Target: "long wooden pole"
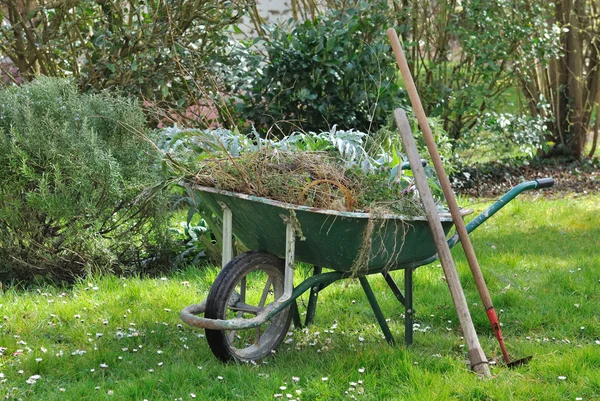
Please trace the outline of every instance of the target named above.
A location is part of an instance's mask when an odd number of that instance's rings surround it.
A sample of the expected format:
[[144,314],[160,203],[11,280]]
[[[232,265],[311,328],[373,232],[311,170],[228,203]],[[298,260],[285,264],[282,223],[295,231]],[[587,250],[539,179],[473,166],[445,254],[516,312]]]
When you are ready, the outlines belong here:
[[439,180],[459,237],[477,287],[488,317],[500,346],[505,360],[508,365],[509,360],[495,310],[472,245],[457,202],[447,175],[424,110],[422,105],[397,34],[393,28],[388,28],[387,33],[407,90],[413,108]]
[[464,337],[467,343],[471,365],[473,370],[487,377],[491,376],[487,359],[481,347],[471,318],[466,300],[445,235],[441,221],[428,181],[421,163],[417,148],[404,110],[396,109],[394,115],[395,121],[401,136],[404,146],[426,214],[431,229],[438,253],[455,308],[461,325]]

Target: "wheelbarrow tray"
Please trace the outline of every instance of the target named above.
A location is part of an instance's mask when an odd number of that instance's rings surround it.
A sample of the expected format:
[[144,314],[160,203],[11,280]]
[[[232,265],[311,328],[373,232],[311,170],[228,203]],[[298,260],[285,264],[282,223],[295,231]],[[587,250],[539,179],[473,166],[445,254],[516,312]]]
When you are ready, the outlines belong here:
[[[221,216],[224,205],[233,212],[233,234],[243,245],[250,249],[264,251],[285,258],[286,241],[284,217],[295,219],[297,228],[301,233],[300,240],[296,241],[295,256],[296,260],[317,266],[326,267],[341,272],[347,272],[352,269],[363,245],[365,232],[371,218],[373,228],[371,232],[371,247],[366,268],[360,265],[360,271],[370,272],[395,269],[416,265],[435,256],[437,252],[433,238],[426,218],[421,216],[413,217],[387,214],[374,218],[368,213],[336,211],[291,204],[260,197],[194,185],[186,185],[193,190],[195,196],[216,215]],[[447,235],[453,225],[451,217],[441,214],[442,224]]]

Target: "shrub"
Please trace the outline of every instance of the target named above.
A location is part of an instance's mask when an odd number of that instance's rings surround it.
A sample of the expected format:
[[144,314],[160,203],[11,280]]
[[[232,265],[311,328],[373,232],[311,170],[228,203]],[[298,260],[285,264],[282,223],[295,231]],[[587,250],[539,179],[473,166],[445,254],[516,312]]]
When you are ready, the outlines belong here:
[[[277,128],[273,131],[280,136],[296,130],[317,131],[329,130],[335,124],[341,129],[353,128],[366,132],[374,131],[387,122],[387,113],[391,112],[397,104],[399,88],[396,83],[396,70],[386,37],[382,33],[382,28],[390,23],[385,2],[376,4],[361,2],[351,9],[326,11],[314,19],[281,27],[269,27],[266,34],[259,43],[255,53],[243,49],[236,54],[239,58],[238,69],[231,72],[235,92],[240,101],[236,105],[242,121],[249,121],[260,131],[267,132],[272,126]],[[266,59],[261,62],[252,59],[257,54],[266,54]]]
[[478,125],[475,130],[468,131],[459,142],[459,146],[467,149],[476,147],[481,154],[486,149],[490,149],[496,159],[502,154],[518,156],[524,155],[531,159],[541,151],[547,151],[548,145],[544,138],[549,134],[547,123],[541,116],[533,117],[508,113],[486,112],[478,121]]
[[[552,2],[539,2],[524,0],[490,2],[481,0],[473,0],[461,2],[410,2],[398,8],[397,21],[397,30],[402,38],[409,64],[427,115],[440,118],[444,129],[455,143],[465,134],[478,125],[479,119],[485,119],[485,113],[509,106],[510,92],[519,82],[523,69],[539,70],[544,65],[558,56],[560,46],[557,40],[557,28],[546,12],[553,7]],[[535,104],[543,97],[537,96]]]
[[204,87],[213,87],[207,78],[216,58],[223,56],[227,27],[238,20],[250,2],[246,0],[207,1],[203,0],[144,1],[140,0],[122,0],[37,2],[9,0],[2,2],[0,34],[0,53],[11,60],[17,70],[17,76],[26,81],[34,80],[39,74],[58,77],[74,77],[83,91],[90,92],[110,89],[128,96],[136,96],[159,108],[171,109],[169,115],[177,113],[173,109],[183,109],[205,101]]
[[28,280],[36,276],[65,279],[93,271],[104,271],[108,269],[140,268],[156,258],[158,249],[165,243],[166,209],[161,195],[151,196],[147,188],[159,182],[157,154],[146,139],[145,122],[141,109],[133,102],[103,94],[82,96],[68,80],[43,78],[28,84],[0,91],[0,279]]

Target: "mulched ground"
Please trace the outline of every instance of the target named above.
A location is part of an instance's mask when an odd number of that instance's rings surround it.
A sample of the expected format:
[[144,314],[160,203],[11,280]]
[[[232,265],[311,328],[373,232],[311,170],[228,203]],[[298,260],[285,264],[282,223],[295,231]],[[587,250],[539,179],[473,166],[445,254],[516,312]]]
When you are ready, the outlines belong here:
[[472,197],[497,197],[505,193],[516,184],[528,180],[547,177],[552,177],[555,181],[555,186],[542,192],[546,196],[560,196],[566,193],[579,195],[583,194],[598,193],[600,189],[600,160],[596,159],[593,163],[589,161],[577,162],[566,162],[550,161],[536,162],[526,165],[515,167],[499,163],[488,164],[476,167],[469,167],[451,176],[452,184],[456,193]]

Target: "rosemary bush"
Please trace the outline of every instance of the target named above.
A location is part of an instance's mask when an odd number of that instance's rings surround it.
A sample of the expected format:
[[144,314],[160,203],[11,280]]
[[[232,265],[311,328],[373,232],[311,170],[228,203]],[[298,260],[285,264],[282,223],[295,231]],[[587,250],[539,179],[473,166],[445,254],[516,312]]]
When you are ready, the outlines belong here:
[[29,84],[0,91],[0,280],[27,280],[38,277],[68,279],[88,272],[148,268],[150,260],[156,262],[159,249],[166,243],[166,209],[162,195],[146,189],[160,182],[158,155],[147,140],[143,113],[136,103],[106,95],[81,95],[70,81],[51,78],[42,78]]

